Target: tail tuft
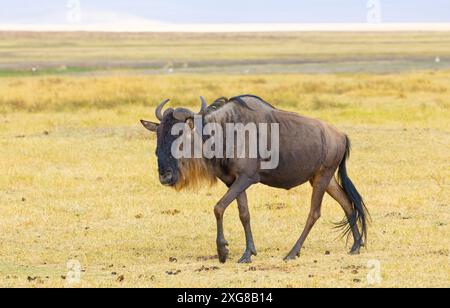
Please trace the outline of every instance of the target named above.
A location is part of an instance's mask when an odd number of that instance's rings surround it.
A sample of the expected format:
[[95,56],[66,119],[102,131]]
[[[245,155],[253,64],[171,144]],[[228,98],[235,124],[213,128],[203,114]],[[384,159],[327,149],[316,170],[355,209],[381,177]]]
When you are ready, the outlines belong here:
[[346,163],[350,156],[351,148],[351,144],[350,139],[346,135],[346,152],[340,165],[338,173],[340,183],[346,193],[352,204],[354,210],[353,214],[350,219],[345,218],[342,222],[337,224],[337,228],[342,228],[344,231],[344,236],[349,235],[349,234],[354,226],[357,226],[360,231],[361,236],[362,237],[358,240],[366,242],[367,240],[367,234],[368,220],[370,219],[370,215],[361,195],[357,190],[347,173]]

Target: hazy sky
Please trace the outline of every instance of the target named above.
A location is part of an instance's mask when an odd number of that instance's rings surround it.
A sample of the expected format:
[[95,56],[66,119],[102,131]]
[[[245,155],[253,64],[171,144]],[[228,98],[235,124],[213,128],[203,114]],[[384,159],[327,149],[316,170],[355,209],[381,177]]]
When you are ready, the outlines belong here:
[[[124,15],[130,18],[139,18],[170,23],[322,23],[340,22],[344,23],[363,22],[367,21],[368,2],[377,0],[244,0],[80,0],[0,0],[0,24],[41,23],[61,23],[66,21],[68,3],[72,1],[80,1],[82,13],[92,16],[104,16],[100,18],[119,18]],[[381,4],[381,17],[383,22],[450,22],[450,0],[378,0]]]

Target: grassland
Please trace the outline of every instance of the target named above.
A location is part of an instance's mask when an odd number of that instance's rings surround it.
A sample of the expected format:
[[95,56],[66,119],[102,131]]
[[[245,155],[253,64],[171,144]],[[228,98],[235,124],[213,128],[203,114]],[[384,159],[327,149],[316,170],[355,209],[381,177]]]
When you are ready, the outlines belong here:
[[[265,72],[283,72],[287,70],[297,72],[346,71],[341,67],[334,67],[340,63],[345,63],[346,69],[359,71],[378,70],[381,65],[384,71],[412,70],[420,63],[420,67],[429,69],[450,68],[450,33],[444,33],[340,33],[285,33],[201,34],[165,34],[133,33],[123,34],[93,33],[28,33],[0,32],[0,75],[17,74],[17,71],[31,75],[31,67],[39,68],[37,73],[58,74],[85,69],[100,71],[113,69],[130,70],[142,70],[160,73],[166,68],[175,68],[180,71],[197,72],[200,68],[210,72],[223,74],[224,67],[235,66],[234,72],[256,71]],[[438,66],[434,61],[437,56],[442,60]]]
[[[362,73],[332,74],[194,74],[148,75],[113,70],[103,75],[81,75],[77,72],[68,75],[1,77],[0,82],[0,276],[0,286],[7,287],[122,287],[367,287],[368,260],[381,261],[382,287],[449,287],[450,213],[449,208],[450,70],[431,70],[385,74]],[[170,97],[175,104],[198,109],[198,95],[213,99],[242,93],[256,93],[281,108],[328,121],[350,135],[355,144],[348,171],[364,196],[372,215],[368,248],[359,256],[348,256],[345,241],[339,239],[331,223],[342,219],[342,210],[328,196],[324,202],[323,216],[309,237],[301,259],[287,264],[282,259],[297,239],[308,214],[311,189],[307,185],[288,192],[260,186],[253,187],[249,193],[255,240],[259,254],[252,265],[236,265],[244,247],[244,236],[235,205],[231,206],[225,217],[225,232],[230,244],[230,261],[221,266],[215,256],[215,222],[213,206],[226,190],[220,185],[195,192],[177,193],[158,184],[155,152],[155,138],[138,125],[139,118],[154,119],[154,108],[160,100]],[[60,34],[35,43],[38,51],[32,53],[20,43],[11,53],[9,61],[15,65],[28,59],[39,59],[43,46],[54,44],[57,50],[64,35]],[[71,285],[67,280],[69,260],[78,260],[82,267],[81,284]],[[363,49],[364,39],[347,34],[352,46],[336,58]],[[391,50],[409,54],[414,50],[393,42],[402,40],[394,35],[383,39],[391,42]],[[447,43],[418,46],[417,55],[432,55],[435,48],[445,48]],[[77,49],[72,57],[63,51],[67,60],[96,61]],[[122,56],[127,60],[139,55],[139,48],[130,47],[129,53]],[[107,48],[97,52],[101,57],[121,52]],[[411,34],[409,40],[419,37],[426,41],[433,39],[434,35]],[[158,40],[148,42],[137,35],[136,44],[159,44]],[[72,43],[89,45],[89,38],[83,37]],[[173,48],[159,58],[178,56]],[[174,43],[184,47],[188,42],[173,39]],[[245,45],[235,57],[244,58]],[[190,50],[190,59],[203,57]],[[286,42],[275,36],[278,45]],[[207,36],[205,40],[223,40]]]

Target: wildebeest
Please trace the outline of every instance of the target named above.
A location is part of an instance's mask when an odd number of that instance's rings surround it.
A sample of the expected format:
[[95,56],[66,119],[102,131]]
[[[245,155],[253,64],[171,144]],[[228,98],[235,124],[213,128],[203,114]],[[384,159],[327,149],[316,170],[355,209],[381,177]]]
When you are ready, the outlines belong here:
[[[229,190],[217,204],[214,209],[217,222],[217,249],[220,262],[224,263],[228,256],[227,242],[224,235],[223,220],[224,212],[233,201],[237,200],[240,217],[246,235],[246,250],[239,263],[250,263],[252,257],[257,254],[252,235],[246,190],[251,186],[260,183],[272,187],[289,190],[308,182],[312,185],[313,189],[310,212],[304,229],[298,241],[284,260],[291,260],[297,258],[308,235],[321,214],[321,205],[326,192],[342,206],[346,216],[338,226],[344,228],[345,234],[352,233],[354,241],[350,254],[358,254],[366,241],[368,213],[362,198],[347,174],[346,162],[350,154],[350,139],[333,127],[319,120],[307,118],[294,113],[279,110],[257,96],[243,95],[231,99],[221,98],[209,106],[203,97],[201,112],[196,113],[184,108],[168,109],[163,113],[163,109],[169,100],[162,102],[155,111],[160,124],[141,120],[144,127],[157,134],[157,154],[160,179],[161,184],[179,189],[196,184],[201,180],[212,182],[218,179],[228,186]],[[176,137],[171,132],[174,125],[180,123],[188,123],[191,129],[195,129],[192,118],[200,116],[203,123],[215,123],[223,126],[227,123],[277,123],[279,127],[279,164],[275,169],[267,170],[261,168],[261,158],[202,158],[198,159],[174,158],[171,152],[172,145]]]

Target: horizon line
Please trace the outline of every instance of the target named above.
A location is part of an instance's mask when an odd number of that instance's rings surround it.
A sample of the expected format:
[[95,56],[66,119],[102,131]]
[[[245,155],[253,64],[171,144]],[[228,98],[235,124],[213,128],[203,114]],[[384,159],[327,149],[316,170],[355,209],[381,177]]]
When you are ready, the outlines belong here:
[[265,24],[259,23],[253,23],[245,24],[241,23],[203,24],[186,24],[146,23],[118,24],[103,23],[91,24],[0,24],[0,32],[96,32],[127,33],[145,32],[152,33],[168,33],[172,32],[185,33],[217,33],[250,32],[438,32],[445,32],[450,31],[450,22],[448,23],[269,23]]

